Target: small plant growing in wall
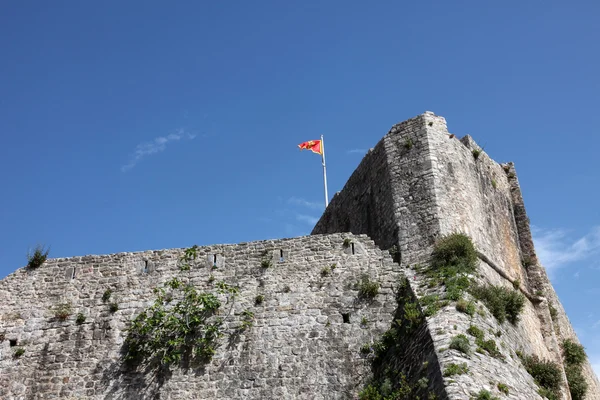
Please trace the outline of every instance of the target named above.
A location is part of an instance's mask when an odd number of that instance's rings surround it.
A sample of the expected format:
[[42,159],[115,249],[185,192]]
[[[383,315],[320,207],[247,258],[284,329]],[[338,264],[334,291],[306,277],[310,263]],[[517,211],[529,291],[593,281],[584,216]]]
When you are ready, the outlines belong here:
[[326,277],[330,275],[331,273],[331,269],[328,267],[323,267],[321,271],[321,275],[322,277]]
[[13,353],[13,358],[16,359],[20,358],[25,352],[25,349],[21,347],[20,347],[16,349],[15,350]]
[[78,313],[76,319],[76,324],[78,325],[82,325],[86,320],[86,316],[82,313]]
[[363,327],[367,327],[369,323],[366,317],[364,315],[361,319],[361,321],[360,325]]
[[413,146],[414,145],[412,139],[410,138],[406,138],[404,143],[404,147],[408,150],[410,150]]
[[506,395],[509,395],[509,388],[506,384],[500,383],[498,383],[497,386],[498,390],[502,393]]
[[46,249],[42,246],[37,245],[34,250],[29,252],[27,257],[28,261],[27,267],[33,269],[40,267],[46,260],[49,253],[49,249]]
[[72,308],[71,303],[63,303],[55,306],[54,311],[54,315],[57,320],[64,321],[72,314]]
[[261,266],[263,269],[267,269],[272,267],[273,265],[271,260],[264,258],[261,262]]
[[525,304],[525,297],[518,291],[509,289],[503,286],[486,285],[480,286],[476,286],[471,287],[470,291],[472,295],[483,302],[495,318],[502,324],[507,319],[511,324],[516,324],[523,309]]
[[345,238],[343,242],[343,247],[346,248],[350,247],[351,243],[352,245],[352,240],[349,238]]
[[477,160],[480,156],[482,152],[482,150],[480,149],[473,149],[472,152],[472,154],[475,160]]
[[446,377],[457,375],[460,375],[468,373],[469,369],[466,363],[462,363],[458,364],[454,363],[450,363],[446,368],[444,371],[443,375]]
[[497,181],[494,179],[492,179],[491,182],[493,188],[496,189],[497,187]]
[[370,280],[370,279],[367,275],[363,275],[361,281],[357,284],[358,288],[358,294],[360,298],[365,299],[373,299],[379,292],[379,287],[380,287],[379,283]]
[[109,311],[112,313],[114,313],[119,310],[119,306],[117,302],[111,302],[109,305]]
[[472,400],[501,400],[497,397],[492,395],[491,392],[488,391],[484,389],[481,390],[481,391],[477,393],[473,398],[472,396]]
[[464,313],[470,316],[472,316],[475,314],[476,310],[475,303],[474,305],[473,301],[468,301],[464,299],[459,299],[457,303],[456,304],[456,310],[460,312]]
[[255,304],[257,305],[261,305],[264,301],[264,295],[260,294],[255,297]]
[[208,279],[208,283],[213,283],[215,280],[215,278],[213,274],[210,274],[209,278]]
[[470,355],[470,345],[469,340],[465,335],[461,334],[454,336],[451,340],[449,347],[451,349],[453,349],[468,355],[469,353]]
[[109,301],[111,297],[112,294],[112,290],[110,289],[108,289],[103,293],[102,300],[105,303]]
[[254,317],[254,313],[249,310],[246,309],[246,310],[242,312],[242,322],[240,326],[240,331],[244,331],[252,327],[253,325]]
[[367,343],[362,346],[361,346],[360,350],[361,354],[366,355],[370,354],[372,351],[371,345]]

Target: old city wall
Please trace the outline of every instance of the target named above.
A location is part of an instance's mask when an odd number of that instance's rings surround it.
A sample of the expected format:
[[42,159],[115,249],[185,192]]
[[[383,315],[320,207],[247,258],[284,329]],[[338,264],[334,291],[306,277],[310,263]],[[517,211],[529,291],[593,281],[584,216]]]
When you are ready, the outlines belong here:
[[[56,259],[49,260],[36,270],[20,269],[0,282],[0,301],[3,305],[0,321],[0,331],[5,339],[0,344],[0,397],[4,399],[44,399],[62,397],[76,399],[136,399],[140,398],[205,399],[280,398],[351,399],[370,376],[370,366],[359,347],[375,340],[390,326],[397,305],[393,290],[401,275],[398,265],[365,236],[337,235],[314,235],[293,239],[201,247],[199,251],[201,261],[189,271],[191,283],[204,290],[211,291],[219,280],[240,287],[240,293],[234,303],[226,306],[225,337],[212,362],[203,369],[184,371],[174,367],[171,377],[159,383],[147,374],[124,371],[119,360],[127,323],[154,300],[153,289],[180,273],[177,265],[182,249]],[[355,285],[365,274],[382,286],[374,301],[359,301]],[[240,315],[246,309],[254,313],[253,326],[238,336],[232,334],[240,324]],[[55,307],[66,302],[73,304],[72,315],[65,321],[58,321],[54,316]],[[408,347],[420,350],[429,338],[426,331],[414,337]],[[112,290],[110,302],[118,303],[118,310],[112,313],[102,297],[107,288]],[[81,312],[87,317],[82,325],[75,324],[75,316]],[[17,347],[26,350],[20,358],[12,357]],[[261,266],[264,259],[271,260],[273,265],[267,269]],[[415,364],[407,367],[421,368],[421,358],[415,357]],[[265,296],[262,305],[254,304],[258,295]]]

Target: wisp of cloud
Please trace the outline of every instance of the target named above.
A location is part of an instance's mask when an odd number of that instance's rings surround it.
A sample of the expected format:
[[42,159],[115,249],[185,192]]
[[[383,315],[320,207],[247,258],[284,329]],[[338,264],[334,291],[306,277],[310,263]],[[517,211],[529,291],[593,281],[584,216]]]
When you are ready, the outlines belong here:
[[172,133],[167,136],[158,137],[149,142],[140,143],[136,147],[129,162],[121,167],[121,171],[125,172],[131,169],[140,161],[145,157],[161,152],[165,150],[169,142],[179,141],[183,139],[194,139],[197,135],[190,134],[179,128],[175,133]]

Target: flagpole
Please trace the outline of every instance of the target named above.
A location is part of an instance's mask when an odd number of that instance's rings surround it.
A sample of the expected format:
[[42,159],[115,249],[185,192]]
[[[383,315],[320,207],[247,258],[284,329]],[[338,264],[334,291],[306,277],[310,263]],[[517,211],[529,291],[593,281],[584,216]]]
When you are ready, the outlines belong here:
[[328,204],[328,200],[327,181],[326,170],[325,153],[323,135],[321,135],[321,141],[322,159],[323,173],[324,181],[325,201],[325,207],[327,208]]

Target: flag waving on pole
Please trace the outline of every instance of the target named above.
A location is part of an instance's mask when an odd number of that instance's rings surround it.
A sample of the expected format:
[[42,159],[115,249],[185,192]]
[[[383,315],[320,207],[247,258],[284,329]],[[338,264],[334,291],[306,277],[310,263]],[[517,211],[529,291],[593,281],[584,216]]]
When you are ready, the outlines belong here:
[[323,150],[322,141],[320,140],[309,140],[311,141],[304,142],[298,145],[301,151],[302,150],[310,150],[315,153],[322,155],[323,154]]
[[328,205],[328,197],[327,184],[326,169],[324,148],[324,144],[323,135],[321,135],[321,140],[312,140],[299,144],[298,147],[302,150],[310,150],[313,152],[322,156],[323,176],[324,180],[325,202],[326,209]]

